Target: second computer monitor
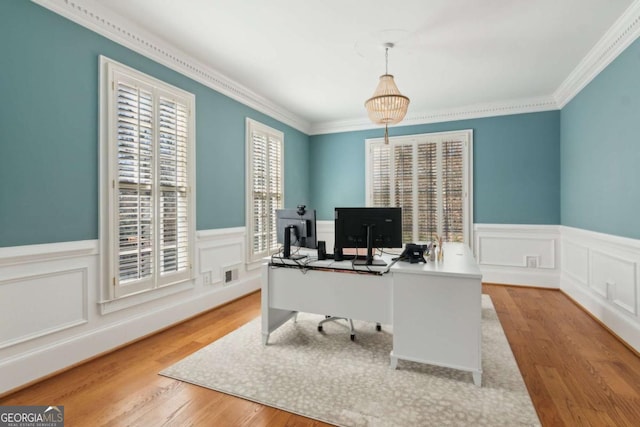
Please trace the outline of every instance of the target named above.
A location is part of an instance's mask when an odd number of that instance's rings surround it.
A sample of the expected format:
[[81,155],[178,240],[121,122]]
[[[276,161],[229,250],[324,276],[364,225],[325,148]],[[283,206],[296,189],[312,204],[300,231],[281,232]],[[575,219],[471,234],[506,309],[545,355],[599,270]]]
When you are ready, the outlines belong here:
[[290,247],[295,246],[313,249],[317,249],[316,222],[316,210],[308,210],[301,206],[296,209],[282,209],[276,210],[276,218],[277,242],[284,245],[284,257],[288,258],[290,255]]
[[363,207],[353,208],[335,208],[335,246],[337,251],[346,248],[367,248],[366,264],[371,265],[373,261],[373,248],[402,248],[402,212],[400,207]]

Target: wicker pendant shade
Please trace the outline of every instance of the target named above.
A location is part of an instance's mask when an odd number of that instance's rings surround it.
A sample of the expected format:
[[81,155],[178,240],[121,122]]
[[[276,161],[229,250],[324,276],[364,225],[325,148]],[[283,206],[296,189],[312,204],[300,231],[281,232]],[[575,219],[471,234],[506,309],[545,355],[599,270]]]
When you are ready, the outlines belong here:
[[365,107],[372,122],[385,125],[385,143],[388,143],[388,124],[398,124],[405,116],[410,102],[409,98],[401,94],[394,81],[393,75],[388,74],[388,50],[394,46],[393,43],[385,43],[385,74],[381,76],[377,87],[372,97],[365,102]]
[[401,94],[394,81],[393,75],[385,74],[380,77],[379,83],[372,97],[367,100],[365,104],[370,120],[377,124],[398,124],[405,116],[410,102],[409,98]]

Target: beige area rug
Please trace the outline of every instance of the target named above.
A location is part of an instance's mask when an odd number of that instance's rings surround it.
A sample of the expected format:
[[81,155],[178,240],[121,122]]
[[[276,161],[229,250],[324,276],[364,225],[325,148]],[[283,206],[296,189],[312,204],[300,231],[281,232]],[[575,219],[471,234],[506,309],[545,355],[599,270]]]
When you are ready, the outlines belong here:
[[483,387],[474,386],[470,373],[399,360],[397,371],[389,369],[389,354],[392,348],[392,335],[384,326],[382,332],[376,332],[374,323],[355,322],[357,337],[355,342],[351,342],[346,324],[331,322],[325,325],[323,334],[317,331],[317,322],[324,317],[300,312],[297,323],[290,321],[271,334],[268,347],[262,346],[260,317],[254,320],[163,371],[163,375],[340,426],[540,426],[539,421],[489,296],[483,295],[482,326]]

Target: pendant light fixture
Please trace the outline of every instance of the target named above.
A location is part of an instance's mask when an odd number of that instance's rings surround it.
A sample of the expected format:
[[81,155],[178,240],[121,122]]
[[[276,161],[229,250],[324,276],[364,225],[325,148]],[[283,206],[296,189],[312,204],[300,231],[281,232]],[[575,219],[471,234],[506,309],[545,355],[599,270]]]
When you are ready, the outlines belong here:
[[389,49],[394,47],[394,43],[386,43],[382,46],[385,48],[385,74],[381,76],[377,87],[372,97],[368,99],[365,103],[368,115],[372,122],[385,125],[385,143],[388,144],[388,124],[398,124],[405,116],[410,102],[409,98],[401,94],[394,81],[393,75],[388,74],[388,53]]

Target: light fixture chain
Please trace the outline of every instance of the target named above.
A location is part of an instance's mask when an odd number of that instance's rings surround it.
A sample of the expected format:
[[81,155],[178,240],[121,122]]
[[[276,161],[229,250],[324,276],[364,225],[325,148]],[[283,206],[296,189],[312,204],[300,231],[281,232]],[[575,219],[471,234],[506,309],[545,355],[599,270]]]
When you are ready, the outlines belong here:
[[388,52],[389,48],[387,46],[385,49],[385,74],[388,74]]

